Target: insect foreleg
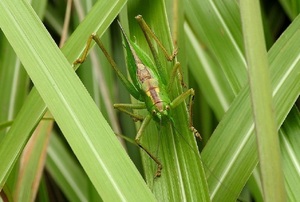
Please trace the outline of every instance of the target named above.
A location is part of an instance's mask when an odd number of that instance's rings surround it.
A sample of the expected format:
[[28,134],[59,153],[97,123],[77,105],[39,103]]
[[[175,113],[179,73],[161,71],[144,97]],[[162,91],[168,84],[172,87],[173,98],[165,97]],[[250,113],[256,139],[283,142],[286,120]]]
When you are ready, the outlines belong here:
[[143,134],[143,133],[145,129],[148,125],[152,118],[151,114],[148,114],[145,118],[140,127],[136,136],[135,140],[136,142],[142,150],[143,150],[148,154],[150,158],[154,160],[157,165],[157,170],[155,176],[156,177],[160,177],[162,168],[162,165],[160,161],[147,149],[140,143],[140,139]]
[[73,63],[75,65],[83,63],[86,59],[89,49],[91,45],[92,40],[94,40],[100,48],[107,59],[116,73],[118,77],[119,77],[121,81],[128,90],[131,95],[135,98],[139,100],[140,98],[140,94],[139,92],[134,86],[122,73],[117,66],[117,65],[110,55],[108,53],[100,39],[97,35],[93,34],[89,37],[89,38],[86,46],[82,56]]
[[87,41],[87,43],[83,53],[81,57],[76,60],[73,64],[74,65],[81,64],[86,60],[89,50],[89,49],[91,45],[91,43],[93,39],[93,35],[90,35]]
[[196,128],[194,128],[192,118],[192,107],[195,93],[193,89],[191,88],[180,95],[173,100],[170,104],[171,109],[173,109],[177,107],[180,104],[187,98],[190,97],[189,106],[189,127],[191,131],[195,134],[195,136],[201,139],[202,139],[199,132],[198,132]]
[[144,103],[128,104],[121,103],[117,104],[114,104],[114,108],[118,109],[118,110],[123,112],[129,115],[133,118],[134,121],[143,121],[144,119],[144,117],[140,115],[139,115],[127,110],[128,109],[145,109],[146,107]]

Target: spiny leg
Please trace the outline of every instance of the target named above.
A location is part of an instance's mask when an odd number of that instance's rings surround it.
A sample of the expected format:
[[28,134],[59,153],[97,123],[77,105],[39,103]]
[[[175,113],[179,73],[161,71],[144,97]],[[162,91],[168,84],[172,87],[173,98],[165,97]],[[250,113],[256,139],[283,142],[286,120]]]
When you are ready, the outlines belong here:
[[188,97],[190,97],[189,108],[189,126],[190,130],[194,133],[195,136],[201,139],[202,139],[199,132],[197,130],[193,125],[192,116],[192,106],[195,93],[193,89],[192,88],[184,92],[173,100],[170,104],[170,107],[174,109],[175,108],[180,104]]
[[129,115],[134,119],[136,120],[143,121],[136,136],[135,141],[139,147],[145,151],[150,157],[150,158],[154,160],[158,167],[156,172],[155,177],[159,177],[161,174],[162,165],[161,162],[140,143],[140,139],[145,129],[151,120],[152,118],[150,114],[145,117],[146,118],[143,117],[126,110],[126,108],[137,109],[145,109],[145,107],[146,107],[144,103],[138,103],[134,104],[114,104],[114,107],[119,110]]
[[149,113],[145,118],[140,127],[140,129],[139,129],[135,139],[136,142],[142,150],[144,150],[149,156],[157,165],[157,169],[156,173],[154,177],[160,177],[161,175],[162,165],[160,161],[147,149],[140,143],[140,139],[143,134],[143,133],[145,129],[148,125],[152,118],[152,117]]
[[134,86],[122,73],[117,66],[117,65],[113,59],[108,53],[100,39],[97,35],[93,34],[88,38],[87,44],[83,53],[81,57],[76,60],[73,64],[75,65],[83,63],[86,60],[89,49],[91,45],[92,40],[94,40],[98,46],[99,46],[105,56],[120,79],[131,95],[135,98],[139,100],[140,94],[139,92]]
[[178,75],[179,79],[180,82],[182,87],[186,87],[186,86],[183,81],[182,70],[181,66],[179,62],[176,62],[174,66],[173,67],[169,80],[168,87],[167,85],[167,89],[168,93],[170,91],[172,86],[174,83],[175,77],[176,79],[176,74]]
[[195,97],[193,93],[190,97],[189,108],[189,127],[190,129],[195,135],[197,137],[201,140],[202,140],[202,138],[200,134],[197,130],[193,125],[193,117],[192,119],[193,114],[192,111],[193,113],[192,108],[193,110],[194,97]]
[[74,61],[76,62],[73,62],[73,65],[81,64],[86,60],[89,50],[89,49],[91,45],[91,43],[93,39],[94,35],[90,35],[87,41],[86,46],[83,53],[81,57]]
[[128,109],[144,109],[146,108],[145,103],[128,104],[122,103],[117,103],[119,104],[114,104],[114,108],[118,109],[120,111],[125,113],[129,115],[133,118],[134,121],[143,121],[144,119],[144,117],[127,110]]
[[168,61],[172,61],[175,57],[177,54],[177,49],[175,49],[171,55],[170,55],[166,49],[162,44],[161,42],[150,28],[144,20],[142,16],[140,15],[139,15],[135,17],[139,24],[143,32],[151,50],[152,54],[155,52],[154,55],[156,55],[156,53],[153,45],[150,40],[149,35],[154,39],[163,52],[165,56]]
[[[139,15],[135,17],[139,24],[142,30],[147,41],[155,61],[159,61],[157,62],[160,63],[158,57],[158,56],[152,43],[150,39],[151,36],[156,42],[161,49],[163,51],[164,55],[168,61],[172,61],[174,59],[178,52],[176,48],[171,55],[168,52],[161,42],[147,24],[141,15]],[[183,87],[187,87],[186,86],[183,81],[182,70],[181,66],[179,62],[176,62],[172,70],[171,77],[170,75],[169,83],[167,88],[168,92],[171,88],[171,86],[174,82],[175,77],[176,79],[176,73],[178,73],[179,78],[180,82]]]

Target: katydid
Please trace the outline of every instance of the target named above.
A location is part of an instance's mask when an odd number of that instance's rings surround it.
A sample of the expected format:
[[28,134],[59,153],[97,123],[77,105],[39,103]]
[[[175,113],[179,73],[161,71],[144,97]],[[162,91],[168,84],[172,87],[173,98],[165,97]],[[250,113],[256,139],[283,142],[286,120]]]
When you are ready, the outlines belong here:
[[[101,49],[122,82],[128,90],[131,95],[141,103],[133,104],[114,104],[115,108],[130,115],[133,119],[142,121],[141,125],[134,140],[142,150],[143,150],[154,160],[157,165],[157,169],[155,177],[159,177],[161,175],[162,163],[146,148],[141,144],[140,140],[146,127],[152,119],[160,125],[164,125],[168,123],[174,124],[170,111],[186,101],[184,100],[190,97],[189,112],[190,110],[189,126],[191,130],[196,136],[200,137],[200,135],[192,125],[191,110],[194,93],[193,88],[189,89],[171,101],[169,94],[171,88],[178,71],[181,76],[180,62],[176,62],[174,66],[169,80],[166,79],[161,71],[159,59],[152,43],[150,37],[154,39],[163,52],[167,60],[172,61],[175,57],[177,53],[177,49],[170,55],[143,19],[141,15],[137,15],[136,18],[143,32],[152,53],[155,63],[155,65],[147,54],[138,46],[134,43],[131,43],[127,37],[122,27],[119,23],[126,49],[127,55],[127,66],[132,82],[131,82],[121,73],[116,64],[104,47],[99,37],[94,34],[88,39],[87,45],[81,58],[77,59],[74,64],[82,63],[86,58],[92,39],[96,42]],[[144,118],[127,110],[128,109],[147,109],[149,113]],[[179,77],[183,85],[182,76]]]

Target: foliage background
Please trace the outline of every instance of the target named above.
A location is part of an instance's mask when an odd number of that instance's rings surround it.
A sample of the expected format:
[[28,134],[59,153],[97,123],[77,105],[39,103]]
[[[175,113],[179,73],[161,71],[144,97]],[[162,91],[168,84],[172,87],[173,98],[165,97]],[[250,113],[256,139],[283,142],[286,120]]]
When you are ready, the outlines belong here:
[[[80,56],[85,46],[86,40],[91,33],[96,32],[100,35],[120,67],[125,67],[123,49],[118,26],[113,20],[119,13],[119,19],[132,38],[146,48],[134,19],[135,15],[142,14],[155,32],[171,51],[172,45],[161,1],[115,1],[108,2],[73,1],[67,34],[63,33],[64,20],[66,13],[67,1],[32,1],[31,4],[53,38],[58,44],[63,36],[69,38],[59,51],[55,48],[51,39],[39,22],[27,1],[23,1],[15,8],[18,2],[2,1],[0,9],[1,42],[0,67],[0,121],[3,128],[0,132],[0,171],[1,197],[5,198],[25,201],[36,200],[44,201],[53,200],[87,201],[110,200],[126,200],[155,199],[163,201],[170,200],[209,200],[218,201],[222,200],[263,201],[259,172],[256,166],[258,161],[250,99],[246,62],[241,21],[238,1],[200,1],[194,0],[178,1],[166,1],[166,9],[172,35],[177,37],[176,43],[179,49],[178,59],[181,63],[184,70],[185,82],[196,90],[193,119],[196,127],[203,137],[203,141],[198,143],[202,158],[194,151],[195,141],[190,133],[182,131],[170,135],[167,128],[147,131],[145,139],[151,150],[156,151],[164,166],[162,179],[153,180],[152,176],[156,166],[144,155],[141,161],[138,148],[134,145],[120,140],[138,169],[145,176],[150,190],[146,185],[117,142],[114,134],[105,121],[109,122],[114,133],[130,135],[134,138],[136,129],[132,120],[112,108],[113,103],[130,102],[130,97],[99,50],[91,50],[90,57],[76,72],[80,78],[80,82],[70,68],[73,61]],[[295,1],[261,1],[263,20],[273,92],[274,110],[279,134],[285,190],[272,190],[276,192],[286,192],[289,201],[294,201],[299,198],[297,190],[299,183],[299,113],[296,103],[300,91],[299,78],[299,20],[298,16],[299,2]],[[186,122],[186,113],[183,107],[176,118],[178,123]],[[47,112],[45,118],[40,122],[47,105],[58,124],[52,124],[51,114]],[[81,83],[82,82],[94,101],[91,101]],[[105,120],[101,116],[95,105],[101,110]],[[14,123],[10,129],[6,127],[11,124],[12,119]]]

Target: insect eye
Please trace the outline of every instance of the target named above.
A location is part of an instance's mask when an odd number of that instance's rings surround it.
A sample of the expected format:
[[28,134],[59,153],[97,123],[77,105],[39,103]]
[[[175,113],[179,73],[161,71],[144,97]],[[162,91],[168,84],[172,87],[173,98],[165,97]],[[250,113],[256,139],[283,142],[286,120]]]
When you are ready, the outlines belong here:
[[165,109],[167,110],[170,110],[170,106],[168,105],[167,104]]
[[156,113],[156,110],[152,110],[152,114],[155,115],[156,115],[157,111]]

